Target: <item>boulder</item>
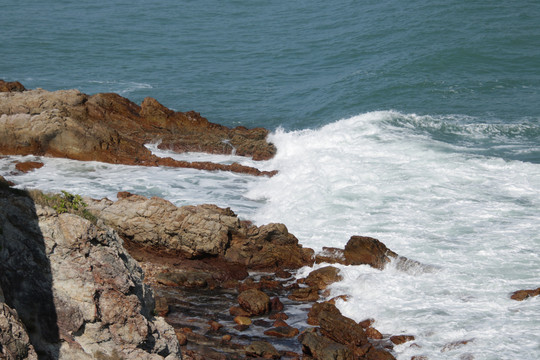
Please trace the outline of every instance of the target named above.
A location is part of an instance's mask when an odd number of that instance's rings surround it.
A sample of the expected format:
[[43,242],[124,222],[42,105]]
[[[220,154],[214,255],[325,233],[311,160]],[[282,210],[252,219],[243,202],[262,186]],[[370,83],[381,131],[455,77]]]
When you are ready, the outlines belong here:
[[268,295],[261,291],[256,289],[249,289],[239,294],[238,298],[238,302],[243,309],[248,312],[250,316],[253,316],[265,314],[270,311],[270,299]]
[[308,286],[316,288],[320,290],[324,290],[331,284],[338,281],[340,281],[344,278],[339,274],[340,270],[335,267],[331,266],[326,266],[313,271],[309,274],[305,281]]
[[302,351],[306,354],[317,360],[353,360],[354,358],[353,353],[350,348],[346,346],[316,333],[306,333],[301,337]]
[[380,269],[384,268],[385,264],[389,262],[391,257],[396,258],[397,254],[387,248],[383,243],[376,239],[370,237],[356,236],[352,236],[346,245],[344,251],[345,263],[348,265],[360,265],[365,264]]
[[143,281],[143,273],[141,268],[122,246],[122,241],[112,229],[98,226],[73,214],[65,213],[59,215],[51,208],[37,204],[23,192],[0,187],[0,270],[0,283],[7,305],[16,310],[22,322],[27,329],[31,344],[45,358],[71,359],[76,358],[87,359],[98,355],[109,356],[116,354],[126,359],[180,358],[180,350],[174,331],[164,320],[153,316],[154,306],[153,292]]

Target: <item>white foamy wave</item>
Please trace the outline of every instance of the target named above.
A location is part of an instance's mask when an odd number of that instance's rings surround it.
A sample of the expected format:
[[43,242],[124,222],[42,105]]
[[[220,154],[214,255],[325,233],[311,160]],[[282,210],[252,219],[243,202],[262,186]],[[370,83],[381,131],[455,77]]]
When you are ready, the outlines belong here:
[[[229,207],[243,218],[249,218],[257,207],[262,204],[258,201],[253,201],[243,196],[251,182],[262,181],[256,177],[226,172],[163,167],[148,167],[119,165],[97,162],[86,162],[64,159],[29,156],[10,156],[0,158],[0,174],[13,181],[21,188],[35,188],[48,192],[59,192],[63,190],[89,197],[116,199],[116,194],[120,191],[126,191],[147,196],[159,196],[171,201],[177,206],[209,203],[224,207]],[[45,165],[41,168],[25,174],[15,170],[15,163],[26,161],[42,161]],[[188,156],[187,161],[195,161]]]
[[[270,163],[280,173],[264,182],[252,184],[247,196],[265,201],[254,216],[257,223],[284,222],[303,245],[320,250],[324,246],[343,247],[352,235],[374,236],[401,255],[418,261],[436,271],[416,271],[393,265],[381,272],[364,266],[341,267],[346,279],[332,287],[332,295],[351,294],[352,299],[339,305],[344,314],[358,320],[374,316],[378,330],[388,334],[413,334],[421,348],[411,348],[406,344],[398,348],[400,360],[425,353],[430,358],[454,358],[471,353],[477,358],[510,358],[516,342],[540,356],[540,349],[533,346],[535,334],[540,332],[540,301],[534,300],[521,305],[509,299],[509,293],[517,289],[538,287],[540,237],[537,226],[540,209],[540,165],[456,151],[453,146],[416,131],[398,130],[392,125],[409,116],[395,112],[373,112],[339,121],[315,130],[288,132],[279,130],[269,138],[278,147],[278,153]],[[473,339],[462,346],[455,344]]]

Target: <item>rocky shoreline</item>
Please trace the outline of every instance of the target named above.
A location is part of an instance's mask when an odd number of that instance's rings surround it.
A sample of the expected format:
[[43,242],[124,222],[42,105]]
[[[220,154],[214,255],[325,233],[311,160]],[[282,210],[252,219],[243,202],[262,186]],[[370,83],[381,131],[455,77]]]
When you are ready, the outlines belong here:
[[[375,238],[352,236],[344,248],[324,248],[320,254],[302,246],[284,224],[255,225],[239,218],[231,209],[208,205],[178,207],[164,199],[120,192],[116,200],[87,198],[67,193],[53,194],[20,190],[0,176],[0,359],[320,359],[395,359],[394,345],[418,347],[411,334],[382,334],[373,327],[374,319],[357,322],[342,315],[335,303],[348,300],[346,294],[330,299],[326,287],[343,278],[339,269],[331,264],[354,265],[365,264],[381,270],[391,261],[405,268],[415,262],[398,255]],[[173,112],[149,97],[139,106],[115,94],[86,95],[74,90],[52,92],[25,89],[20,83],[0,82],[0,155],[27,154],[150,166],[176,166],[245,172],[250,174],[272,176],[272,172],[232,165],[224,168],[210,163],[187,163],[155,157],[144,147],[145,143],[160,140],[163,147],[179,151],[205,151],[213,153],[231,153],[231,143],[239,155],[251,156],[255,159],[269,159],[275,152],[275,146],[266,142],[267,131],[263,129],[228,128],[210,123],[198,114]],[[538,289],[516,291],[511,299],[520,300],[540,294]],[[296,270],[306,266],[315,267],[306,278],[296,278]],[[18,171],[32,171],[41,165],[35,162],[18,165]],[[447,345],[458,348],[472,340]],[[413,360],[424,360],[426,356],[413,356]]]

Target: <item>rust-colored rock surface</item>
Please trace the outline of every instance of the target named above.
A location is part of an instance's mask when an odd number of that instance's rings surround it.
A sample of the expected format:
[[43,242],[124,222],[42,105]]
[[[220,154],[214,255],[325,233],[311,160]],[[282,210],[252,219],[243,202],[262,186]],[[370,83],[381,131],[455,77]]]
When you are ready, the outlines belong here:
[[347,264],[352,265],[357,265],[366,264],[376,268],[383,269],[386,263],[390,261],[390,257],[397,257],[397,254],[387,248],[383,243],[376,239],[370,237],[356,236],[352,236],[346,245],[344,250],[344,254]]
[[1,79],[0,80],[0,92],[21,92],[26,90],[24,86],[19,82],[17,81],[11,82],[7,82]]
[[25,162],[20,162],[15,165],[15,168],[19,171],[25,173],[38,169],[44,166],[45,165],[41,162],[29,161]]
[[265,293],[259,290],[255,289],[251,289],[243,292],[238,296],[238,301],[241,307],[245,310],[252,316],[265,314],[270,311],[270,300],[269,296]]
[[320,290],[324,290],[328,286],[333,283],[342,280],[343,278],[340,274],[340,270],[335,267],[331,266],[326,266],[311,272],[306,279],[305,282],[308,286],[316,288]]
[[257,160],[270,159],[276,152],[275,146],[265,141],[269,131],[261,128],[251,129],[240,127],[232,129],[211,122],[194,112],[175,112],[163,106],[156,99],[146,98],[140,106],[114,93],[102,93],[90,96],[75,90],[64,90],[52,92],[41,89],[21,91],[17,84],[3,82],[0,86],[5,91],[0,93],[0,153],[10,155],[42,155],[88,161],[92,160],[133,165],[185,167],[208,170],[224,170],[259,175],[272,175],[276,172],[262,172],[257,169],[236,164],[226,165],[207,162],[188,162],[156,157],[143,144],[161,142],[159,148],[173,150],[177,152],[195,151],[229,155],[234,150],[237,155],[250,156]]
[[530,297],[532,297],[540,295],[540,286],[539,288],[531,290],[520,290],[516,291],[511,295],[511,299],[518,301],[522,301]]
[[150,249],[157,249],[191,259],[217,257],[229,263],[242,265],[250,269],[276,270],[282,268],[296,269],[312,263],[313,250],[301,246],[295,236],[289,233],[284,224],[269,224],[258,227],[247,222],[241,222],[232,210],[220,208],[214,205],[206,205],[177,207],[168,201],[155,197],[151,198],[119,192],[116,203],[106,199],[98,200],[86,199],[90,211],[118,231],[122,237]]

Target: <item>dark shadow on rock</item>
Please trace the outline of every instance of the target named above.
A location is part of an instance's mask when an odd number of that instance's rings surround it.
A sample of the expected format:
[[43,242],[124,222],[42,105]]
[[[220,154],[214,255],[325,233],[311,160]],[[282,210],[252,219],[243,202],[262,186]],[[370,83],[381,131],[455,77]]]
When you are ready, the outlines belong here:
[[35,205],[31,198],[23,191],[12,188],[0,178],[0,283],[7,305],[16,310],[27,330],[31,343],[34,347],[40,359],[58,359],[60,343],[59,329],[57,323],[57,315],[53,298],[51,266],[47,254],[55,250],[46,248],[45,240],[38,225],[38,218]]

